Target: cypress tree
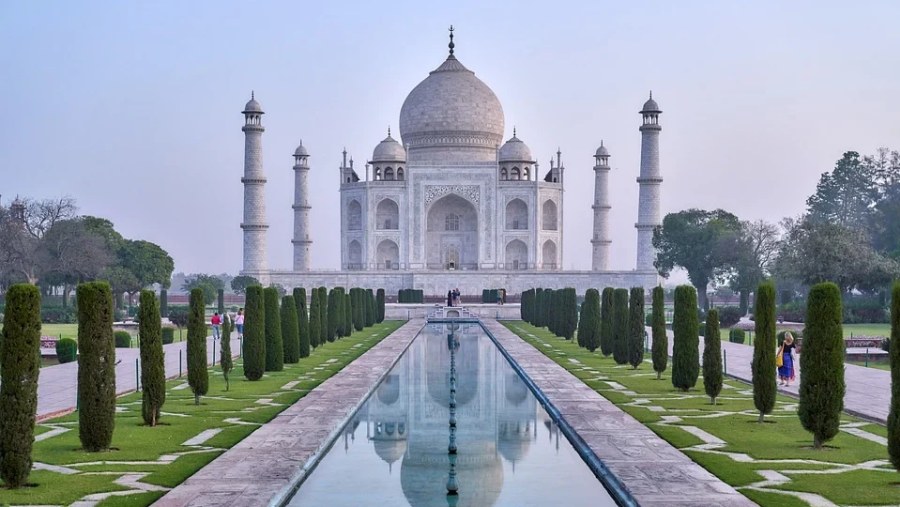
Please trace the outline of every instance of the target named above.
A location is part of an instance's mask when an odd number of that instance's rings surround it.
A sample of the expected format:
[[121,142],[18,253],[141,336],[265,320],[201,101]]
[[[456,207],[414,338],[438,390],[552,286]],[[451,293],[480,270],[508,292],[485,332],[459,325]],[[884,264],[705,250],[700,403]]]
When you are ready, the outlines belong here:
[[889,351],[891,370],[891,387],[892,391],[889,414],[887,420],[888,442],[888,451],[891,462],[895,469],[900,470],[900,344],[900,307],[900,282],[894,282],[892,289],[891,310],[891,334]]
[[246,288],[244,333],[243,344],[243,365],[244,375],[247,380],[254,381],[260,380],[264,374],[266,354],[265,347],[265,301],[262,287],[258,285],[253,285]]
[[584,335],[584,314],[586,306],[583,302],[579,308],[578,317],[578,323],[576,331],[576,342],[580,348],[584,348],[585,346],[583,339]]
[[333,288],[328,292],[327,299],[327,317],[326,338],[328,342],[334,342],[337,336],[338,316],[338,302],[339,292],[337,288]]
[[279,294],[277,288],[271,286],[264,289],[265,309],[265,334],[266,352],[265,371],[282,371],[284,362],[284,348],[281,329],[281,319],[279,305]]
[[544,300],[544,288],[537,288],[535,291],[535,303],[533,308],[533,312],[530,323],[537,327],[543,327],[543,324],[541,318],[543,314],[542,308],[545,303]]
[[224,296],[224,289],[217,289],[217,310],[220,315],[224,315],[225,311]]
[[321,315],[319,307],[319,295],[320,293],[316,287],[311,290],[311,298],[309,310],[309,330],[310,344],[313,349],[319,346],[319,341],[321,321]]
[[37,393],[40,368],[40,332],[41,328],[40,309],[40,291],[36,286],[28,284],[17,284],[10,287],[6,295],[5,319],[0,342],[0,409],[0,477],[10,489],[25,486],[32,467],[32,453],[37,406]]
[[206,394],[208,390],[207,337],[207,328],[205,316],[205,303],[202,289],[196,288],[191,290],[188,323],[188,342],[187,346],[188,380],[189,385],[194,395],[196,405],[200,405],[200,397]]
[[528,313],[529,307],[529,301],[531,290],[530,288],[529,290],[523,291],[521,295],[520,306],[520,319],[525,322],[529,321]]
[[353,332],[352,307],[352,298],[350,293],[343,293],[344,303],[343,309],[344,313],[344,324],[346,336],[351,336]]
[[223,316],[222,323],[223,338],[221,342],[220,353],[220,365],[226,385],[226,391],[230,390],[230,384],[229,375],[233,367],[233,361],[231,349],[231,336],[234,325],[227,314]]
[[819,450],[825,442],[835,437],[839,430],[840,416],[843,409],[843,400],[846,388],[844,378],[844,345],[842,325],[842,303],[840,290],[835,283],[827,282],[814,285],[810,290],[807,302],[807,312],[803,337],[803,353],[800,357],[800,368],[803,372],[800,381],[798,414],[803,427],[814,435],[814,447]]
[[706,323],[704,335],[703,370],[703,374],[704,388],[706,393],[710,398],[711,404],[715,405],[717,398],[721,392],[723,385],[723,375],[718,310],[713,308],[708,311],[706,319]]
[[563,328],[562,330],[567,340],[571,340],[573,338],[578,322],[578,309],[577,294],[575,288],[565,288],[563,295],[564,312],[563,315]]
[[298,326],[296,305],[292,295],[286,295],[282,297],[281,310],[281,324],[283,348],[283,358],[285,363],[295,364],[299,362],[299,349]]
[[307,305],[305,288],[295,288],[293,293],[297,310],[298,329],[299,357],[302,358],[308,357],[310,353],[310,341],[309,320],[307,312]]
[[603,289],[601,297],[600,345],[602,355],[607,357],[611,355],[614,349],[613,320],[613,298],[614,290],[611,286]]
[[323,346],[328,340],[327,328],[328,322],[328,315],[327,298],[328,292],[326,287],[322,286],[317,289],[319,292],[319,301],[320,325],[319,329],[320,331],[318,343]]
[[629,316],[628,345],[628,362],[636,370],[643,361],[644,355],[645,316],[644,311],[644,289],[640,287],[633,287],[630,291]]
[[377,319],[377,311],[376,304],[375,295],[372,289],[366,289],[366,299],[368,304],[367,306],[368,310],[367,312],[366,327],[370,327],[374,325]]
[[652,292],[652,348],[651,352],[654,371],[657,371],[657,379],[661,379],[661,373],[666,370],[668,361],[668,339],[666,331],[665,320],[664,289],[660,286],[656,286]]
[[164,288],[160,290],[159,305],[160,314],[163,318],[168,316],[168,306],[167,289]]
[[544,304],[542,306],[542,315],[541,317],[542,327],[546,327],[552,331],[554,310],[555,295],[556,291],[551,289],[544,289]]
[[377,323],[382,323],[385,318],[385,292],[383,288],[379,288],[376,293]]
[[754,400],[755,407],[759,410],[759,422],[763,422],[765,414],[770,413],[774,408],[776,397],[776,365],[775,361],[776,345],[776,292],[773,284],[769,282],[759,285],[756,294],[754,316],[756,338],[754,342],[754,354],[751,366]]
[[108,282],[89,282],[80,284],[76,290],[76,295],[78,310],[78,346],[80,350],[78,357],[78,398],[79,438],[84,449],[89,452],[103,451],[109,449],[115,425],[115,403],[116,399],[115,350],[112,327],[114,308],[112,292]]
[[628,350],[627,346],[628,336],[628,302],[629,294],[627,289],[621,288],[614,290],[613,295],[612,317],[613,339],[613,358],[617,364],[623,365],[628,363]]
[[[345,291],[343,287],[337,287],[335,295],[335,325],[336,337],[341,338],[347,336],[347,333],[344,325],[345,315],[345,311],[343,307],[345,303],[344,293]],[[328,315],[332,315],[330,311]]]
[[686,391],[694,387],[699,375],[699,324],[696,289],[689,285],[681,285],[675,288],[673,327],[672,383],[675,388]]
[[142,394],[142,415],[145,425],[156,426],[159,420],[162,407],[165,401],[165,381],[164,356],[161,332],[161,320],[156,298],[154,292],[147,290],[142,290],[140,294],[139,335]]
[[582,328],[584,335],[582,339],[584,347],[592,353],[600,346],[600,332],[601,320],[600,295],[596,288],[587,290],[582,308]]
[[365,317],[365,309],[362,289],[358,288],[353,289],[352,299],[354,312],[353,317],[354,329],[358,331],[364,329]]

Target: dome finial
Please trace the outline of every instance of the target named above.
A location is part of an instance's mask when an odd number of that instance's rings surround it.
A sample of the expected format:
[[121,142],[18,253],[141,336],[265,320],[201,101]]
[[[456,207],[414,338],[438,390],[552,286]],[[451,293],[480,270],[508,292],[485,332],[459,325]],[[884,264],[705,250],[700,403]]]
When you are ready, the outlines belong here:
[[453,41],[454,34],[453,36],[454,29],[452,25],[450,25],[449,31],[449,35],[450,41],[448,46],[449,48],[449,55],[452,57],[454,54],[454,49],[455,45]]
[[387,133],[388,137],[391,137],[391,128],[392,127],[388,126]]
[[652,100],[652,90],[650,90],[649,95],[649,99]]
[[255,91],[253,90],[251,90],[251,100],[255,100]]
[[516,128],[514,125],[513,132],[513,137],[517,137]]

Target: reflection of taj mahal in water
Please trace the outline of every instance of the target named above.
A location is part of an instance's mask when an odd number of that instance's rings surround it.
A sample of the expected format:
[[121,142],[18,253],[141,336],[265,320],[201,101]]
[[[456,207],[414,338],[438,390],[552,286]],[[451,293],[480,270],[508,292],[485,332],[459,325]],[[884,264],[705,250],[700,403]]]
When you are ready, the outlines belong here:
[[[295,177],[293,267],[291,271],[268,270],[266,259],[266,209],[263,190],[266,180],[262,165],[262,106],[253,97],[244,107],[246,141],[244,183],[244,261],[242,273],[287,287],[307,285],[342,286],[350,274],[356,286],[383,287],[391,293],[402,288],[423,288],[427,294],[443,294],[447,287],[458,286],[468,295],[492,287],[505,287],[514,293],[532,287],[576,287],[579,291],[603,285],[655,287],[658,278],[653,267],[652,228],[660,223],[659,107],[652,97],[642,107],[642,145],[637,222],[638,252],[635,271],[609,271],[609,150],[601,143],[594,156],[593,236],[590,240],[593,258],[591,271],[562,271],[563,201],[566,170],[559,151],[546,168],[540,165],[515,130],[504,144],[505,126],[503,107],[494,92],[455,57],[451,31],[450,55],[409,93],[400,110],[399,140],[390,134],[375,147],[370,161],[362,168],[347,159],[346,150],[338,171],[340,191],[341,274],[311,270],[309,223],[308,178],[311,170],[309,150],[301,144],[293,153]],[[330,210],[320,211],[331,216],[339,215]]]

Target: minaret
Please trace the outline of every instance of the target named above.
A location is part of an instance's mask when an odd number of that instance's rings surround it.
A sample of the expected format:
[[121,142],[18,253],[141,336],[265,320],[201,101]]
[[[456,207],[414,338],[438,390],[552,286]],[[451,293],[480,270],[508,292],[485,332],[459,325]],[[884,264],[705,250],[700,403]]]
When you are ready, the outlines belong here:
[[601,140],[601,145],[595,152],[595,177],[594,202],[592,207],[594,214],[593,222],[592,255],[592,271],[608,271],[609,251],[611,241],[609,234],[609,212],[611,208],[609,201],[609,190],[608,183],[610,168],[608,160],[610,156],[608,151]]
[[640,113],[643,119],[643,123],[639,129],[642,135],[640,174],[637,180],[639,187],[638,219],[635,225],[637,232],[637,254],[636,271],[656,271],[654,264],[656,253],[652,243],[654,228],[661,225],[660,212],[660,188],[662,180],[659,165],[659,135],[661,128],[658,122],[658,117],[662,113],[657,103],[653,100],[651,91],[649,100],[645,102]]
[[293,271],[310,271],[310,247],[312,243],[309,234],[309,212],[311,208],[308,199],[308,177],[309,167],[308,160],[309,154],[301,142],[294,152],[295,192],[294,203],[292,207],[294,211],[294,236],[292,242],[294,247],[293,264]]
[[264,113],[252,93],[242,113],[245,117],[245,125],[241,128],[245,135],[244,177],[240,180],[244,186],[244,214],[241,226],[243,230],[243,272],[254,273],[267,270],[266,233],[268,226],[265,220],[265,198],[264,189],[266,181],[263,170],[262,149],[261,138],[265,129],[261,124],[261,117]]

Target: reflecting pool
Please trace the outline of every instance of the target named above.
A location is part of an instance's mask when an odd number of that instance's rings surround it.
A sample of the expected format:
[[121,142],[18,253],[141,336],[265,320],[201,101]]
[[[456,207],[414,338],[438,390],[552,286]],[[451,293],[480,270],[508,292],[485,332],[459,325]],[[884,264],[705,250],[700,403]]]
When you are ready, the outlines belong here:
[[[607,492],[478,324],[428,324],[368,400],[363,405],[314,470],[300,486],[288,506],[340,506],[344,505],[411,506],[586,506],[616,505]],[[456,455],[450,457],[451,415],[455,416]],[[458,486],[458,497],[448,496],[448,480]],[[451,394],[451,381],[455,381],[455,392]]]

